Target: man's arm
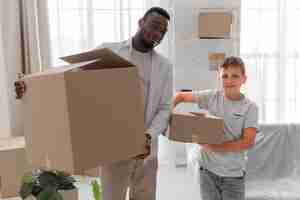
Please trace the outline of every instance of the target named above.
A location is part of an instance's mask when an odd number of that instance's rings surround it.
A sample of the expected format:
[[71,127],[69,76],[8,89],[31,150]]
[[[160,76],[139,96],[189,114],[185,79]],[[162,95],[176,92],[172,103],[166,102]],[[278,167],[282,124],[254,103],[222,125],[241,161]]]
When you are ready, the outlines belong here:
[[241,138],[237,140],[228,142],[225,142],[221,144],[207,144],[201,145],[203,149],[203,150],[207,151],[218,152],[241,152],[249,149],[253,147],[255,143],[256,132],[256,128],[251,128],[245,128],[243,132],[243,134]]

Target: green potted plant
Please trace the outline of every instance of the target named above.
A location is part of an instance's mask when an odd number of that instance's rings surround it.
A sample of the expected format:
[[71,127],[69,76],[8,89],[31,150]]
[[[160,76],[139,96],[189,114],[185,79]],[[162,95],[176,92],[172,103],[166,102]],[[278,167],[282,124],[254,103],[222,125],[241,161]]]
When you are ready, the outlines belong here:
[[38,169],[28,173],[23,176],[21,188],[19,193],[21,198],[25,200],[33,199],[40,200],[67,200],[68,198],[71,200],[76,200],[78,197],[76,188],[74,184],[76,180],[69,174],[62,171],[54,170],[48,170]]
[[102,193],[100,185],[96,180],[93,180],[91,183],[93,196],[94,198],[94,200],[102,200],[101,191]]

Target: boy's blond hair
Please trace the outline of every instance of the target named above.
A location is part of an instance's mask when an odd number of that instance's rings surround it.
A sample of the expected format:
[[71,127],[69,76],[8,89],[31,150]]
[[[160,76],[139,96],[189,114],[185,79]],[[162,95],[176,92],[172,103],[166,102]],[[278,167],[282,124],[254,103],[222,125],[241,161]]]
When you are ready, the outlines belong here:
[[245,65],[243,61],[240,57],[230,56],[231,57],[227,57],[224,61],[220,67],[222,70],[222,68],[224,69],[228,69],[230,67],[235,67],[240,68],[243,75],[245,75],[246,74]]

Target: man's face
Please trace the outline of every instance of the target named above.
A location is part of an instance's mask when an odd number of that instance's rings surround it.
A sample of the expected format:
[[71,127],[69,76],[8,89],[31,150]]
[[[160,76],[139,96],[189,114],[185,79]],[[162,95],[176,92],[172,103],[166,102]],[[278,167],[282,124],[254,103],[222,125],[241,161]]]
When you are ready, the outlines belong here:
[[241,86],[245,83],[246,79],[246,77],[242,72],[240,68],[236,66],[230,66],[226,69],[222,68],[220,72],[220,74],[223,86],[224,91],[231,94],[239,94]]
[[168,19],[163,16],[155,12],[150,14],[147,17],[140,19],[139,24],[140,32],[140,36],[142,41],[147,48],[153,48],[159,44],[162,40],[164,36],[167,31],[168,25]]

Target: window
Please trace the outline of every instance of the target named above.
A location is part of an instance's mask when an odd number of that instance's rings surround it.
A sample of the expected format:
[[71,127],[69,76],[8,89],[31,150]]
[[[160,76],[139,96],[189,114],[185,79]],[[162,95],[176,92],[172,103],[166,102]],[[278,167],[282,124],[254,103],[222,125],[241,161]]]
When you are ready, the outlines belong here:
[[63,63],[58,58],[62,56],[80,52],[80,51],[94,48],[104,42],[113,42],[125,40],[134,34],[137,29],[138,19],[143,16],[146,6],[145,0],[49,0],[48,2],[50,21],[50,30],[53,61],[54,65],[60,65]]
[[258,103],[260,111],[260,121],[264,123],[300,123],[300,71],[299,67],[300,61],[300,45],[300,30],[296,23],[300,17],[300,4],[298,1],[280,0],[250,0],[252,1],[242,0],[241,23],[241,55],[244,59],[246,64],[249,78],[246,86],[248,95]]

